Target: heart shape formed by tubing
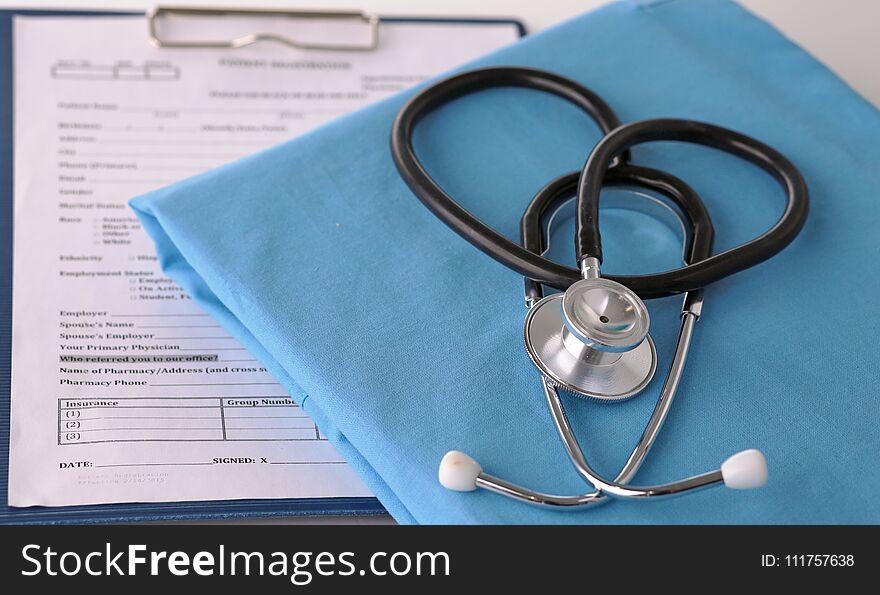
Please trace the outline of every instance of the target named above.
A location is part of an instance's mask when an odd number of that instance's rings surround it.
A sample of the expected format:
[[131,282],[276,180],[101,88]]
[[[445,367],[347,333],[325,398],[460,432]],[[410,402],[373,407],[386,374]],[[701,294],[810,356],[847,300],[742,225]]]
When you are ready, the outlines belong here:
[[[578,270],[549,260],[508,239],[481,221],[447,194],[427,172],[416,156],[412,141],[415,126],[423,116],[441,105],[467,94],[489,88],[510,86],[536,89],[556,95],[573,103],[592,117],[605,135],[590,153],[578,182],[578,210],[576,244],[578,262],[594,257],[601,263],[601,240],[598,228],[598,202],[602,186],[630,176],[629,183],[657,185],[663,183],[645,177],[646,170],[627,168],[630,146],[649,141],[666,140],[696,143],[724,151],[754,163],[775,177],[785,191],[787,200],[783,215],[768,231],[748,242],[672,271],[636,276],[605,276],[630,287],[642,298],[662,297],[697,289],[770,258],[794,239],[806,220],[809,200],[806,184],[797,168],[783,155],[757,140],[725,128],[695,121],[675,119],[644,120],[620,126],[614,112],[598,95],[576,82],[548,72],[516,67],[498,67],[465,72],[440,81],[416,94],[399,112],[392,127],[391,142],[392,157],[401,176],[420,201],[453,230],[477,248],[509,268],[538,283],[564,290],[582,277]],[[657,170],[647,170],[653,178]]]

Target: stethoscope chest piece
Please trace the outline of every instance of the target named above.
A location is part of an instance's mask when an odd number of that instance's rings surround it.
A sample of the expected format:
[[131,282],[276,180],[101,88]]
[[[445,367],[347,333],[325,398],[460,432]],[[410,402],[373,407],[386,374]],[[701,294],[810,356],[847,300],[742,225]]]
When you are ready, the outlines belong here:
[[607,279],[596,277],[575,282],[565,293],[546,296],[530,309],[524,323],[524,340],[529,356],[542,373],[557,387],[580,396],[609,401],[626,399],[640,392],[652,379],[657,367],[656,349],[648,333],[650,322],[647,309],[641,299],[625,286]]

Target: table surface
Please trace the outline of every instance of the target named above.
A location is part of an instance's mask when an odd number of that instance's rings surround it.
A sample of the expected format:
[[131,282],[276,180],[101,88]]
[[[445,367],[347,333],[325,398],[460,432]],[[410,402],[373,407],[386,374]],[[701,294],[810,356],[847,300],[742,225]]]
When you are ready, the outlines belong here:
[[[880,73],[877,69],[877,58],[880,54],[880,38],[876,31],[876,24],[880,22],[880,3],[876,0],[739,0],[749,10],[767,20],[830,68],[876,106],[880,107]],[[255,2],[220,0],[185,0],[187,1],[158,3],[209,7],[251,5],[269,8],[358,9],[382,15],[464,16],[512,17],[522,20],[531,33],[606,3],[606,0],[551,0],[547,2],[535,2],[531,0],[432,0],[416,3],[409,0],[311,0],[307,2],[296,2],[289,0],[262,0]],[[140,0],[20,0],[16,1],[0,0],[0,8],[35,8],[145,10],[154,4]],[[393,522],[388,516],[373,517],[315,518],[276,519],[256,522],[283,523],[300,523],[304,522],[372,524]]]

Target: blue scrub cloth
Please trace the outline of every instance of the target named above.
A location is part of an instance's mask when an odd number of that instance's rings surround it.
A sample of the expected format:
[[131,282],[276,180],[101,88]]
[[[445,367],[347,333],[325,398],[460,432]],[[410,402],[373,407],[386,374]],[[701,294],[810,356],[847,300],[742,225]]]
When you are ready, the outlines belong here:
[[[619,502],[573,514],[531,507],[485,492],[457,493],[444,490],[437,482],[437,463],[450,448],[469,452],[491,473],[555,494],[587,491],[565,455],[543,401],[540,379],[522,347],[522,279],[457,237],[421,205],[400,178],[390,158],[389,137],[392,119],[413,91],[407,91],[274,148],[133,200],[132,205],[155,241],[163,269],[269,367],[357,470],[395,518],[406,523],[853,523],[880,521],[880,419],[877,352],[880,242],[880,117],[874,108],[797,46],[736,4],[721,0],[617,2],[521,41],[466,66],[521,65],[552,70],[595,89],[625,121],[661,116],[698,119],[742,131],[782,151],[801,169],[811,189],[811,213],[802,234],[778,257],[710,286],[679,396],[654,450],[634,483],[648,485],[715,468],[730,454],[753,446],[765,451],[770,471],[769,485],[757,491],[712,490],[684,498],[655,502]],[[599,135],[587,117],[557,98],[526,90],[497,89],[469,96],[430,115],[417,130],[416,147],[428,169],[458,201],[511,238],[518,238],[518,218],[536,190],[558,174],[580,168]],[[633,162],[668,170],[690,183],[705,199],[717,227],[717,250],[733,246],[767,229],[780,215],[784,199],[775,181],[754,166],[709,149],[669,142],[636,147]],[[608,476],[620,469],[649,416],[673,352],[680,297],[648,302],[661,368],[645,393],[624,403],[602,404],[565,396],[569,414],[592,462]],[[675,234],[648,218],[608,209],[602,217],[606,272],[631,273],[671,268],[681,259]],[[573,265],[571,219],[554,234],[554,255]]]

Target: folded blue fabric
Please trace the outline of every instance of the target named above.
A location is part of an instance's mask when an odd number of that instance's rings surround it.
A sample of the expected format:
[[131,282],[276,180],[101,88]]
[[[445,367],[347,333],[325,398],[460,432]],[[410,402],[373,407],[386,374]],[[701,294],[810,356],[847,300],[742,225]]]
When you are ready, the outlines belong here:
[[[749,134],[783,152],[801,169],[811,189],[811,214],[801,236],[776,258],[710,287],[679,397],[658,442],[635,483],[645,485],[715,468],[727,455],[747,447],[761,448],[769,459],[769,486],[749,493],[721,489],[658,503],[615,503],[573,514],[528,507],[486,492],[447,492],[437,483],[437,463],[450,448],[471,453],[491,473],[554,493],[581,493],[587,489],[569,463],[547,413],[538,376],[522,347],[522,279],[474,249],[431,215],[400,180],[388,152],[391,121],[411,92],[401,94],[269,150],[131,201],[154,240],[164,269],[273,371],[400,522],[659,523],[843,523],[880,521],[878,363],[876,354],[880,209],[880,114],[834,75],[765,23],[728,1],[619,2],[530,37],[468,66],[522,65],[548,69],[582,82],[604,96],[624,121],[655,117],[681,117],[708,121]],[[562,100],[526,90],[496,89],[465,98],[430,115],[417,130],[416,147],[428,169],[458,201],[510,237],[517,238],[518,218],[535,191],[554,176],[579,168],[599,135],[590,121]],[[780,214],[784,199],[775,182],[753,166],[705,148],[659,143],[636,148],[634,162],[671,171],[699,190],[716,222],[718,250],[740,243],[767,229]],[[611,475],[622,465],[650,413],[675,344],[680,298],[649,301],[661,368],[647,392],[625,403],[605,404],[564,397],[573,423],[598,470]],[[631,273],[671,268],[681,256],[674,233],[646,217],[610,210],[602,216],[606,272]],[[553,252],[567,263],[573,261],[570,220],[554,234]]]

